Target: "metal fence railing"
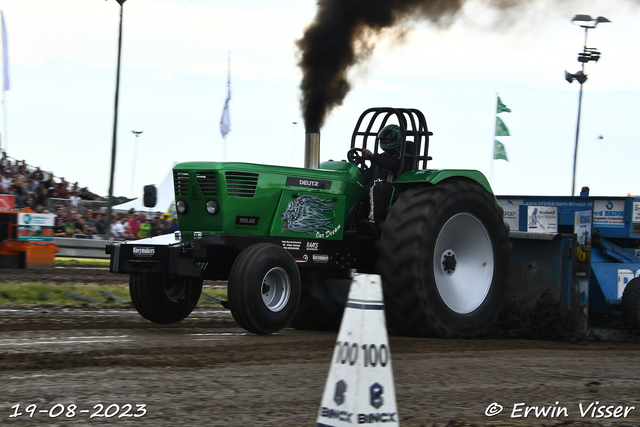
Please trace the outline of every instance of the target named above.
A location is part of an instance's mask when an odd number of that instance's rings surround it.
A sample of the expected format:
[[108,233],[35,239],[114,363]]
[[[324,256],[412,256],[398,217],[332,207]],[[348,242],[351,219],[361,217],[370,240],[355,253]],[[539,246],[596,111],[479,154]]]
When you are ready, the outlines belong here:
[[107,201],[99,201],[87,200],[73,201],[68,199],[58,198],[47,198],[46,206],[53,214],[60,207],[68,212],[75,210],[78,214],[83,215],[88,208],[94,212],[99,212],[106,211],[107,205]]

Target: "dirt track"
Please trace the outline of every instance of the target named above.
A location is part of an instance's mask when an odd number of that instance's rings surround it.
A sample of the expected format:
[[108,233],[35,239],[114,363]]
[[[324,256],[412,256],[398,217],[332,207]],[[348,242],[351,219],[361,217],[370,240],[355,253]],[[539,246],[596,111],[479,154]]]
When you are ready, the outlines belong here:
[[65,283],[124,283],[128,282],[128,276],[115,274],[110,273],[106,267],[57,267],[50,269],[10,269],[0,268],[0,279],[3,282],[30,282]]
[[[0,425],[18,426],[115,425],[158,426],[313,426],[316,420],[336,340],[336,333],[305,332],[288,329],[274,336],[248,336],[219,305],[203,305],[181,324],[167,326],[151,325],[125,304],[105,308],[41,306],[17,309],[7,305],[0,306]],[[640,426],[640,343],[592,342],[575,343],[505,339],[466,340],[417,339],[389,336],[400,425],[405,426],[526,426],[595,425]],[[620,415],[627,409],[627,417],[594,418],[598,413],[579,414],[594,401],[597,406],[621,406]],[[535,417],[535,409],[524,419],[525,407],[557,408],[546,417]],[[100,409],[99,404],[118,412],[113,418],[89,417]],[[136,404],[146,404],[144,417],[120,417],[128,404],[133,405],[130,414],[141,415]],[[484,413],[495,402],[505,409],[492,418]],[[31,403],[48,413],[35,412],[32,418],[24,411]],[[77,406],[76,411],[67,412],[72,404]],[[17,404],[22,415],[15,418]],[[66,412],[53,418],[62,408]]]

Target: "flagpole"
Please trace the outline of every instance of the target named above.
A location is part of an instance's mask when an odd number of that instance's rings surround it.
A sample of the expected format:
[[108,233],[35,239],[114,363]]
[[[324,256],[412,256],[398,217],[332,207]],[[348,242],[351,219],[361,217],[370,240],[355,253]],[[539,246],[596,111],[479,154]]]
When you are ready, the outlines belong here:
[[[226,161],[227,157],[227,140],[228,136],[226,135],[224,136],[223,157],[223,161],[227,162]],[[228,96],[229,98],[230,90],[230,51],[228,51]]]
[[8,45],[7,34],[3,12],[0,11],[2,28],[3,63],[3,87],[2,98],[3,120],[3,131],[0,140],[0,147],[4,144],[4,151],[7,152],[8,147],[7,114],[6,91],[10,89],[8,62]]
[[3,128],[2,137],[0,140],[0,145],[4,145],[4,151],[7,152],[8,148],[8,144],[7,121],[7,116],[6,95],[6,91],[3,90],[2,95],[3,117]]
[[227,85],[228,91],[224,106],[220,124],[220,128],[223,138],[223,161],[226,161],[227,143],[227,137],[230,130],[229,106],[229,102],[231,97],[230,88],[230,51],[228,51],[228,78]]
[[227,144],[227,137],[226,135],[223,139],[223,162],[227,161],[226,160]]

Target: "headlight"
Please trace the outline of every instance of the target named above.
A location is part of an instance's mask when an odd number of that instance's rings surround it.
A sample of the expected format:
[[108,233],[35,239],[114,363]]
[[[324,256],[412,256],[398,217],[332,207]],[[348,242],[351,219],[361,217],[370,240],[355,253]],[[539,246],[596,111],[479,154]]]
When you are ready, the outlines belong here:
[[219,204],[214,200],[208,200],[206,203],[206,210],[208,214],[214,215],[218,213],[219,209]]
[[176,204],[176,209],[178,213],[182,215],[186,214],[188,210],[188,206],[185,200],[180,199]]

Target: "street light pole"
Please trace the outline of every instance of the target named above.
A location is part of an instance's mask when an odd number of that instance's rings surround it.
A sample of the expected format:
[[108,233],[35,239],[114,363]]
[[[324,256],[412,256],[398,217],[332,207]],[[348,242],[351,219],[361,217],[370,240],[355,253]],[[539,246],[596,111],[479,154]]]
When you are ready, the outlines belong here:
[[120,70],[121,56],[122,34],[123,12],[123,5],[126,0],[115,0],[119,3],[120,7],[119,37],[118,42],[117,70],[114,113],[114,119],[112,145],[111,154],[110,182],[109,186],[107,212],[107,222],[105,226],[105,238],[109,238],[110,234],[111,220],[113,201],[113,190],[116,152],[118,109],[119,92]]
[[[578,148],[579,134],[581,115],[581,106],[582,102],[583,86],[584,82],[581,82],[580,85],[579,96],[578,111],[577,120],[575,141],[574,148],[573,167],[572,184],[572,196],[576,195],[575,194],[575,186],[577,166],[577,158]],[[584,69],[584,64],[582,65],[583,69]]]
[[589,15],[584,15],[580,14],[573,17],[571,22],[574,23],[585,29],[583,51],[578,56],[578,61],[582,63],[581,70],[572,75],[565,71],[565,78],[570,84],[574,79],[579,82],[580,86],[579,95],[578,111],[574,149],[573,168],[571,195],[575,196],[575,187],[577,164],[577,158],[579,135],[583,89],[583,84],[587,81],[587,76],[584,72],[586,63],[592,61],[598,62],[601,54],[595,49],[587,48],[587,42],[588,30],[596,27],[598,23],[607,23],[611,21],[606,18],[601,16],[593,18]]

